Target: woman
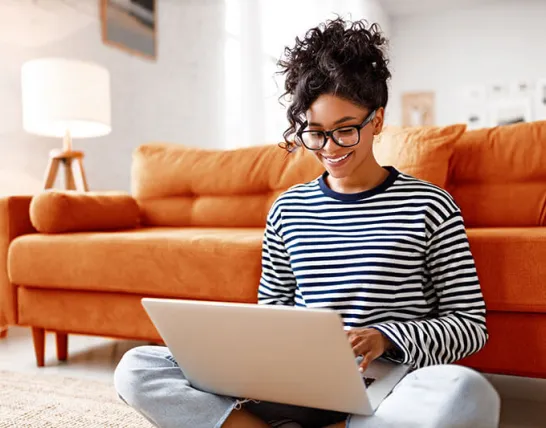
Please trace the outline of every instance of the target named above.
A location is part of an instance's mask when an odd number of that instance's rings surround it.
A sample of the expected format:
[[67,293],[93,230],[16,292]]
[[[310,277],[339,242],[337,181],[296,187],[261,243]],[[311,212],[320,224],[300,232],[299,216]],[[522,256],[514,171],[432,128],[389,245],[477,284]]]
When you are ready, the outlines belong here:
[[373,137],[381,132],[388,96],[387,82],[390,76],[384,51],[385,41],[375,24],[368,28],[363,22],[350,23],[337,19],[310,30],[292,49],[287,49],[280,65],[286,77],[286,93],[292,101],[288,109],[289,129],[285,132],[286,148],[290,150],[303,146],[314,153],[325,169],[324,175],[309,183],[293,187],[279,197],[269,212],[263,246],[263,267],[259,290],[259,303],[333,309],[342,316],[355,354],[364,370],[370,362],[379,357],[411,365],[415,370],[403,379],[372,416],[357,416],[319,410],[219,396],[197,390],[191,386],[167,349],[163,347],[142,347],[131,350],[124,356],[115,373],[116,388],[123,399],[159,427],[340,427],[362,428],[403,427],[493,427],[498,425],[499,397],[482,375],[466,368],[448,364],[478,351],[486,342],[485,307],[459,208],[446,192],[432,185],[378,164],[372,152]]

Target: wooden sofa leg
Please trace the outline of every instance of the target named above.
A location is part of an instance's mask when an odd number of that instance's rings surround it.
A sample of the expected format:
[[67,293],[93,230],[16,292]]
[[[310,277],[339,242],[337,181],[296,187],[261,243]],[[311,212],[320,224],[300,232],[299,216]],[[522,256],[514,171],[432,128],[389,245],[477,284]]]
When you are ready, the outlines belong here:
[[56,335],[56,339],[57,357],[59,361],[67,361],[68,355],[68,334],[66,333],[57,332]]
[[7,327],[0,327],[0,339],[6,338],[7,337],[8,329]]
[[45,329],[36,327],[32,327],[32,331],[33,341],[36,359],[37,365],[39,367],[44,367],[45,351]]

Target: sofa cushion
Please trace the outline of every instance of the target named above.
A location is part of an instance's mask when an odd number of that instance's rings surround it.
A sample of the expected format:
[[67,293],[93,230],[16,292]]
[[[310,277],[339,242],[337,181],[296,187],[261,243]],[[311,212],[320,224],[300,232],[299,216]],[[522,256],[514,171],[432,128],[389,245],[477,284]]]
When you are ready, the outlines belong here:
[[[152,199],[185,196],[229,196],[266,194],[272,191],[285,190],[294,185],[312,180],[320,175],[324,168],[311,156],[306,155],[303,150],[290,153],[273,144],[233,150],[207,150],[177,144],[159,143],[150,143],[138,147],[133,153],[132,176],[132,192],[137,199]],[[303,168],[293,167],[303,161]]]
[[276,145],[268,145],[232,150],[206,150],[175,144],[154,143],[142,145],[133,153],[132,175],[132,187],[134,196],[138,199],[143,215],[143,225],[161,226],[264,227],[268,210],[278,195],[293,185],[310,181],[320,176],[324,169],[312,155],[302,149],[290,154]]
[[456,143],[452,160],[448,189],[460,206],[467,225],[471,227],[528,227],[546,225],[546,121],[524,123],[466,132]]
[[[11,282],[18,285],[58,289],[121,292],[170,297],[255,302],[261,269],[262,229],[244,229],[152,228],[123,232],[49,235],[37,234],[21,236],[10,245],[8,265]],[[468,229],[469,239],[487,306],[491,310],[536,312],[546,312],[546,289],[541,286],[546,275],[546,228]]]
[[11,244],[8,257],[10,281],[16,285],[73,290],[93,290],[105,292],[125,292],[155,296],[236,301],[255,301],[261,269],[261,247],[264,229],[218,229],[144,228],[125,232],[64,234],[52,235],[37,234],[20,237]]
[[376,159],[380,164],[393,166],[403,172],[441,187],[446,188],[450,161],[456,141],[462,136],[466,129],[465,124],[442,127],[420,127],[406,128],[387,126],[374,142],[373,148]]
[[469,229],[468,233],[471,250],[474,256],[477,270],[487,308],[496,311],[533,312],[546,312],[546,288],[544,284],[546,273],[546,228],[542,227],[534,228],[485,228]]
[[149,226],[166,226],[179,227],[183,226],[206,227],[264,227],[268,211],[274,200],[279,193],[271,192],[270,194],[258,195],[218,196],[180,197],[149,199],[140,200],[139,203],[142,215],[142,223]]
[[534,180],[546,181],[546,121],[536,121],[538,122],[523,123],[468,131],[455,143],[450,173],[450,181],[455,184],[466,183],[494,183],[527,182]]
[[[264,227],[267,213],[275,199],[280,193],[297,184],[311,181],[323,173],[324,169],[313,154],[303,148],[290,153],[273,144],[233,150],[206,150],[177,144],[151,143],[138,147],[133,153],[132,176],[132,191],[142,210],[143,225],[159,226]],[[387,127],[374,148],[381,164],[394,166],[402,171],[444,187],[453,144],[465,130],[465,125],[453,125],[445,127],[430,127],[403,129]]]
[[30,206],[30,217],[33,225],[40,233],[59,233],[83,231],[118,230],[134,228],[139,225],[140,212],[137,202],[128,194],[120,192],[81,192],[58,190],[49,190],[34,196]]

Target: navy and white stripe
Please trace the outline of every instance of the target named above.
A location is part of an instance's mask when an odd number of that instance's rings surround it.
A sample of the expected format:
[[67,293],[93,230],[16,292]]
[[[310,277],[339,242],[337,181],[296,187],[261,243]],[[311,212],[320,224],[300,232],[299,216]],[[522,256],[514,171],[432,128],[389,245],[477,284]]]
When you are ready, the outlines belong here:
[[372,190],[350,195],[334,192],[324,183],[324,176],[306,184],[294,186],[279,197],[269,212],[263,244],[262,273],[259,290],[259,303],[330,309],[337,311],[343,318],[346,328],[373,327],[385,334],[398,348],[391,358],[416,367],[454,362],[483,348],[488,336],[485,321],[485,306],[460,211],[448,193],[435,186],[389,168],[390,175],[384,183]]

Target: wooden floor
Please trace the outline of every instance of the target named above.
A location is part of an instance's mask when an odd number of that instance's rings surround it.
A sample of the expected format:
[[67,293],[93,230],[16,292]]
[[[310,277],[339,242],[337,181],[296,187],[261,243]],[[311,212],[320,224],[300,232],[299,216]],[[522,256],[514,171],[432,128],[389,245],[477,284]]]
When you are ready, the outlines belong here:
[[[128,350],[144,343],[132,341],[125,341],[85,336],[69,336],[69,358],[67,363],[60,363],[56,362],[55,343],[54,335],[48,334],[46,340],[46,367],[40,368],[36,367],[31,334],[27,328],[15,327],[9,330],[7,338],[0,340],[0,370],[24,371],[29,373],[38,372],[55,373],[70,377],[87,378],[98,380],[111,381],[114,369],[123,354]],[[502,398],[501,428],[546,428],[546,380],[510,376],[486,375],[499,392]]]

